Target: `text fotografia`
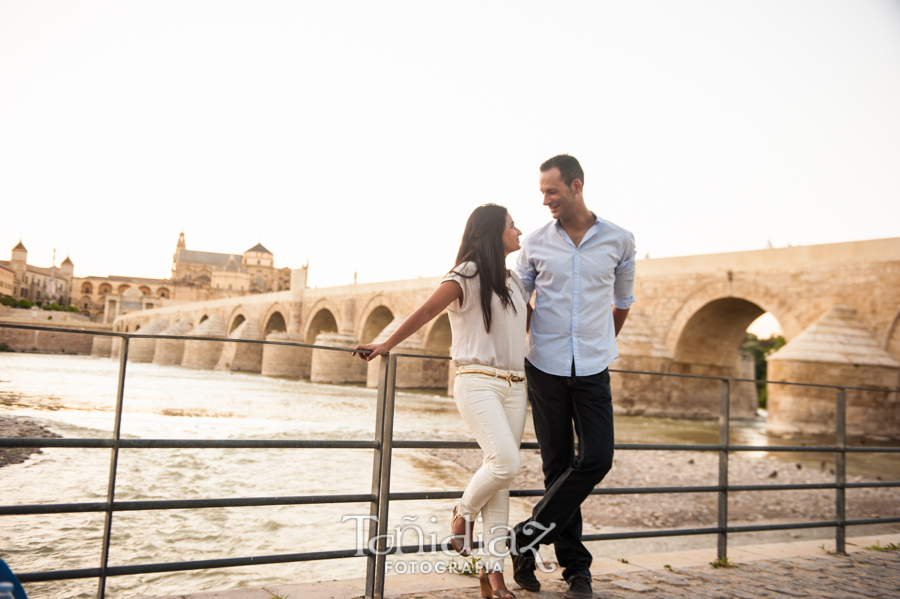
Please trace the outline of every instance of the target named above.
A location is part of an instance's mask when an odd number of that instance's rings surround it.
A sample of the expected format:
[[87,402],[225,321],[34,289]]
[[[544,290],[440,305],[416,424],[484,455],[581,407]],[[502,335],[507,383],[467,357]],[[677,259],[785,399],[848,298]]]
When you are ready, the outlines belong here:
[[[367,538],[365,523],[377,523],[377,517],[368,515],[344,515],[340,522],[355,521],[356,556],[375,555],[398,555],[410,553],[435,555],[442,553],[449,557],[455,557],[459,555],[450,544],[453,534],[439,538],[437,533],[426,533],[416,522],[419,516],[402,516],[400,524],[385,534]],[[399,574],[408,573],[456,573],[469,574],[474,573],[475,560],[468,560],[460,564],[456,562],[438,562],[409,560],[394,562],[387,560],[386,565],[387,569]],[[481,548],[482,554],[487,553],[496,557],[505,557],[517,551],[515,536],[509,526],[498,526],[490,531],[505,530],[508,535],[494,539],[485,546],[480,533],[474,535],[473,549]],[[536,522],[529,521],[526,525],[528,534],[534,532],[538,533],[531,544],[521,548],[522,552],[534,550],[537,566],[547,573],[555,570],[555,564],[543,564],[536,549],[540,541],[556,527],[554,523],[546,527]],[[432,517],[429,521],[436,522],[436,518]]]

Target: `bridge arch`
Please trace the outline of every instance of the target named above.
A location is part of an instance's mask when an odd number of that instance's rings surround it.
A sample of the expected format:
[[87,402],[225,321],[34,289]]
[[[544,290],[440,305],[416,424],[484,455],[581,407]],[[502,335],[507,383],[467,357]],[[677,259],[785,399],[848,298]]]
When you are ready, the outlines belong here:
[[379,295],[369,301],[360,312],[360,317],[356,333],[356,338],[363,344],[371,343],[393,320],[398,313],[392,302],[385,296]]
[[321,298],[312,304],[309,310],[305,311],[306,317],[305,327],[302,334],[305,344],[313,329],[313,322],[318,318],[324,318],[319,313],[324,309],[334,322],[334,329],[330,328],[322,329],[315,333],[340,330],[340,319],[341,311],[339,305],[333,301],[327,298]]
[[339,329],[334,313],[327,307],[321,306],[313,315],[308,324],[303,338],[305,343],[314,345],[316,337],[321,333],[326,332],[337,332]]
[[229,323],[227,329],[229,335],[248,318],[242,306],[239,306],[234,309],[229,317],[227,322]]
[[264,317],[261,322],[263,338],[273,332],[287,332],[289,324],[290,310],[278,301],[269,306]]
[[436,355],[449,356],[452,343],[452,336],[448,314],[445,312],[433,320],[424,333],[424,348],[427,352]]
[[283,315],[280,311],[272,311],[267,317],[264,329],[264,337],[276,332],[287,332],[287,322]]
[[888,330],[884,347],[885,349],[895,360],[900,361],[900,311],[896,314],[891,325]]
[[[712,355],[711,347],[729,347],[728,353],[733,356],[748,326],[757,318],[768,311],[778,320],[788,341],[805,327],[798,322],[783,295],[761,284],[743,281],[737,276],[729,274],[727,278],[702,285],[692,293],[677,312],[669,325],[665,340],[666,347],[676,361],[681,361],[693,351]],[[698,340],[706,347],[693,350],[689,348]],[[719,364],[726,356],[720,356],[711,362],[704,363]]]

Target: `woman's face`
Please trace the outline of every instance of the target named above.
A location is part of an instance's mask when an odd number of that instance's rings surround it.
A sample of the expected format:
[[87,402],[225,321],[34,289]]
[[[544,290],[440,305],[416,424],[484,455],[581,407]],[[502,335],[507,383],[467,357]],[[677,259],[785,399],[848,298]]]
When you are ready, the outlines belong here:
[[506,225],[502,237],[504,251],[507,256],[511,253],[520,249],[519,237],[521,236],[522,232],[516,228],[512,217],[507,212],[506,219]]

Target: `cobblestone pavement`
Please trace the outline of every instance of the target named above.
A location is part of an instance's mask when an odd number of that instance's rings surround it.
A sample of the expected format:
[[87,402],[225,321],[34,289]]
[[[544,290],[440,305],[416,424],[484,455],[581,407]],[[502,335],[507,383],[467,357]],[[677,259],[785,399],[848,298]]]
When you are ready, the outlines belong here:
[[[697,567],[650,570],[612,575],[594,575],[593,580],[594,597],[604,599],[630,599],[651,597],[661,599],[795,599],[799,598],[850,599],[900,598],[900,551],[885,552],[861,551],[848,556],[832,555],[762,560],[727,568]],[[394,595],[391,599],[473,599],[480,596],[477,581],[473,578],[471,588],[433,592],[423,592]],[[564,582],[545,582],[540,592],[532,593],[516,588],[514,582],[511,587],[519,599],[561,598],[566,588]]]

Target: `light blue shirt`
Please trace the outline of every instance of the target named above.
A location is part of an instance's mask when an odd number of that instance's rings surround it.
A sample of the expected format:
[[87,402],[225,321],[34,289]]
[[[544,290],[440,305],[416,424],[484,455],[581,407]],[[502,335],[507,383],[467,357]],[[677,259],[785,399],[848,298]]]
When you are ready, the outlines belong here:
[[618,355],[612,308],[627,309],[634,303],[635,253],[634,236],[628,231],[595,215],[596,222],[587,232],[577,248],[555,219],[526,237],[518,258],[516,269],[528,297],[535,291],[535,301],[526,348],[526,357],[535,367],[547,373],[560,376],[570,376],[574,359],[576,376],[585,376],[599,373],[606,369]]

